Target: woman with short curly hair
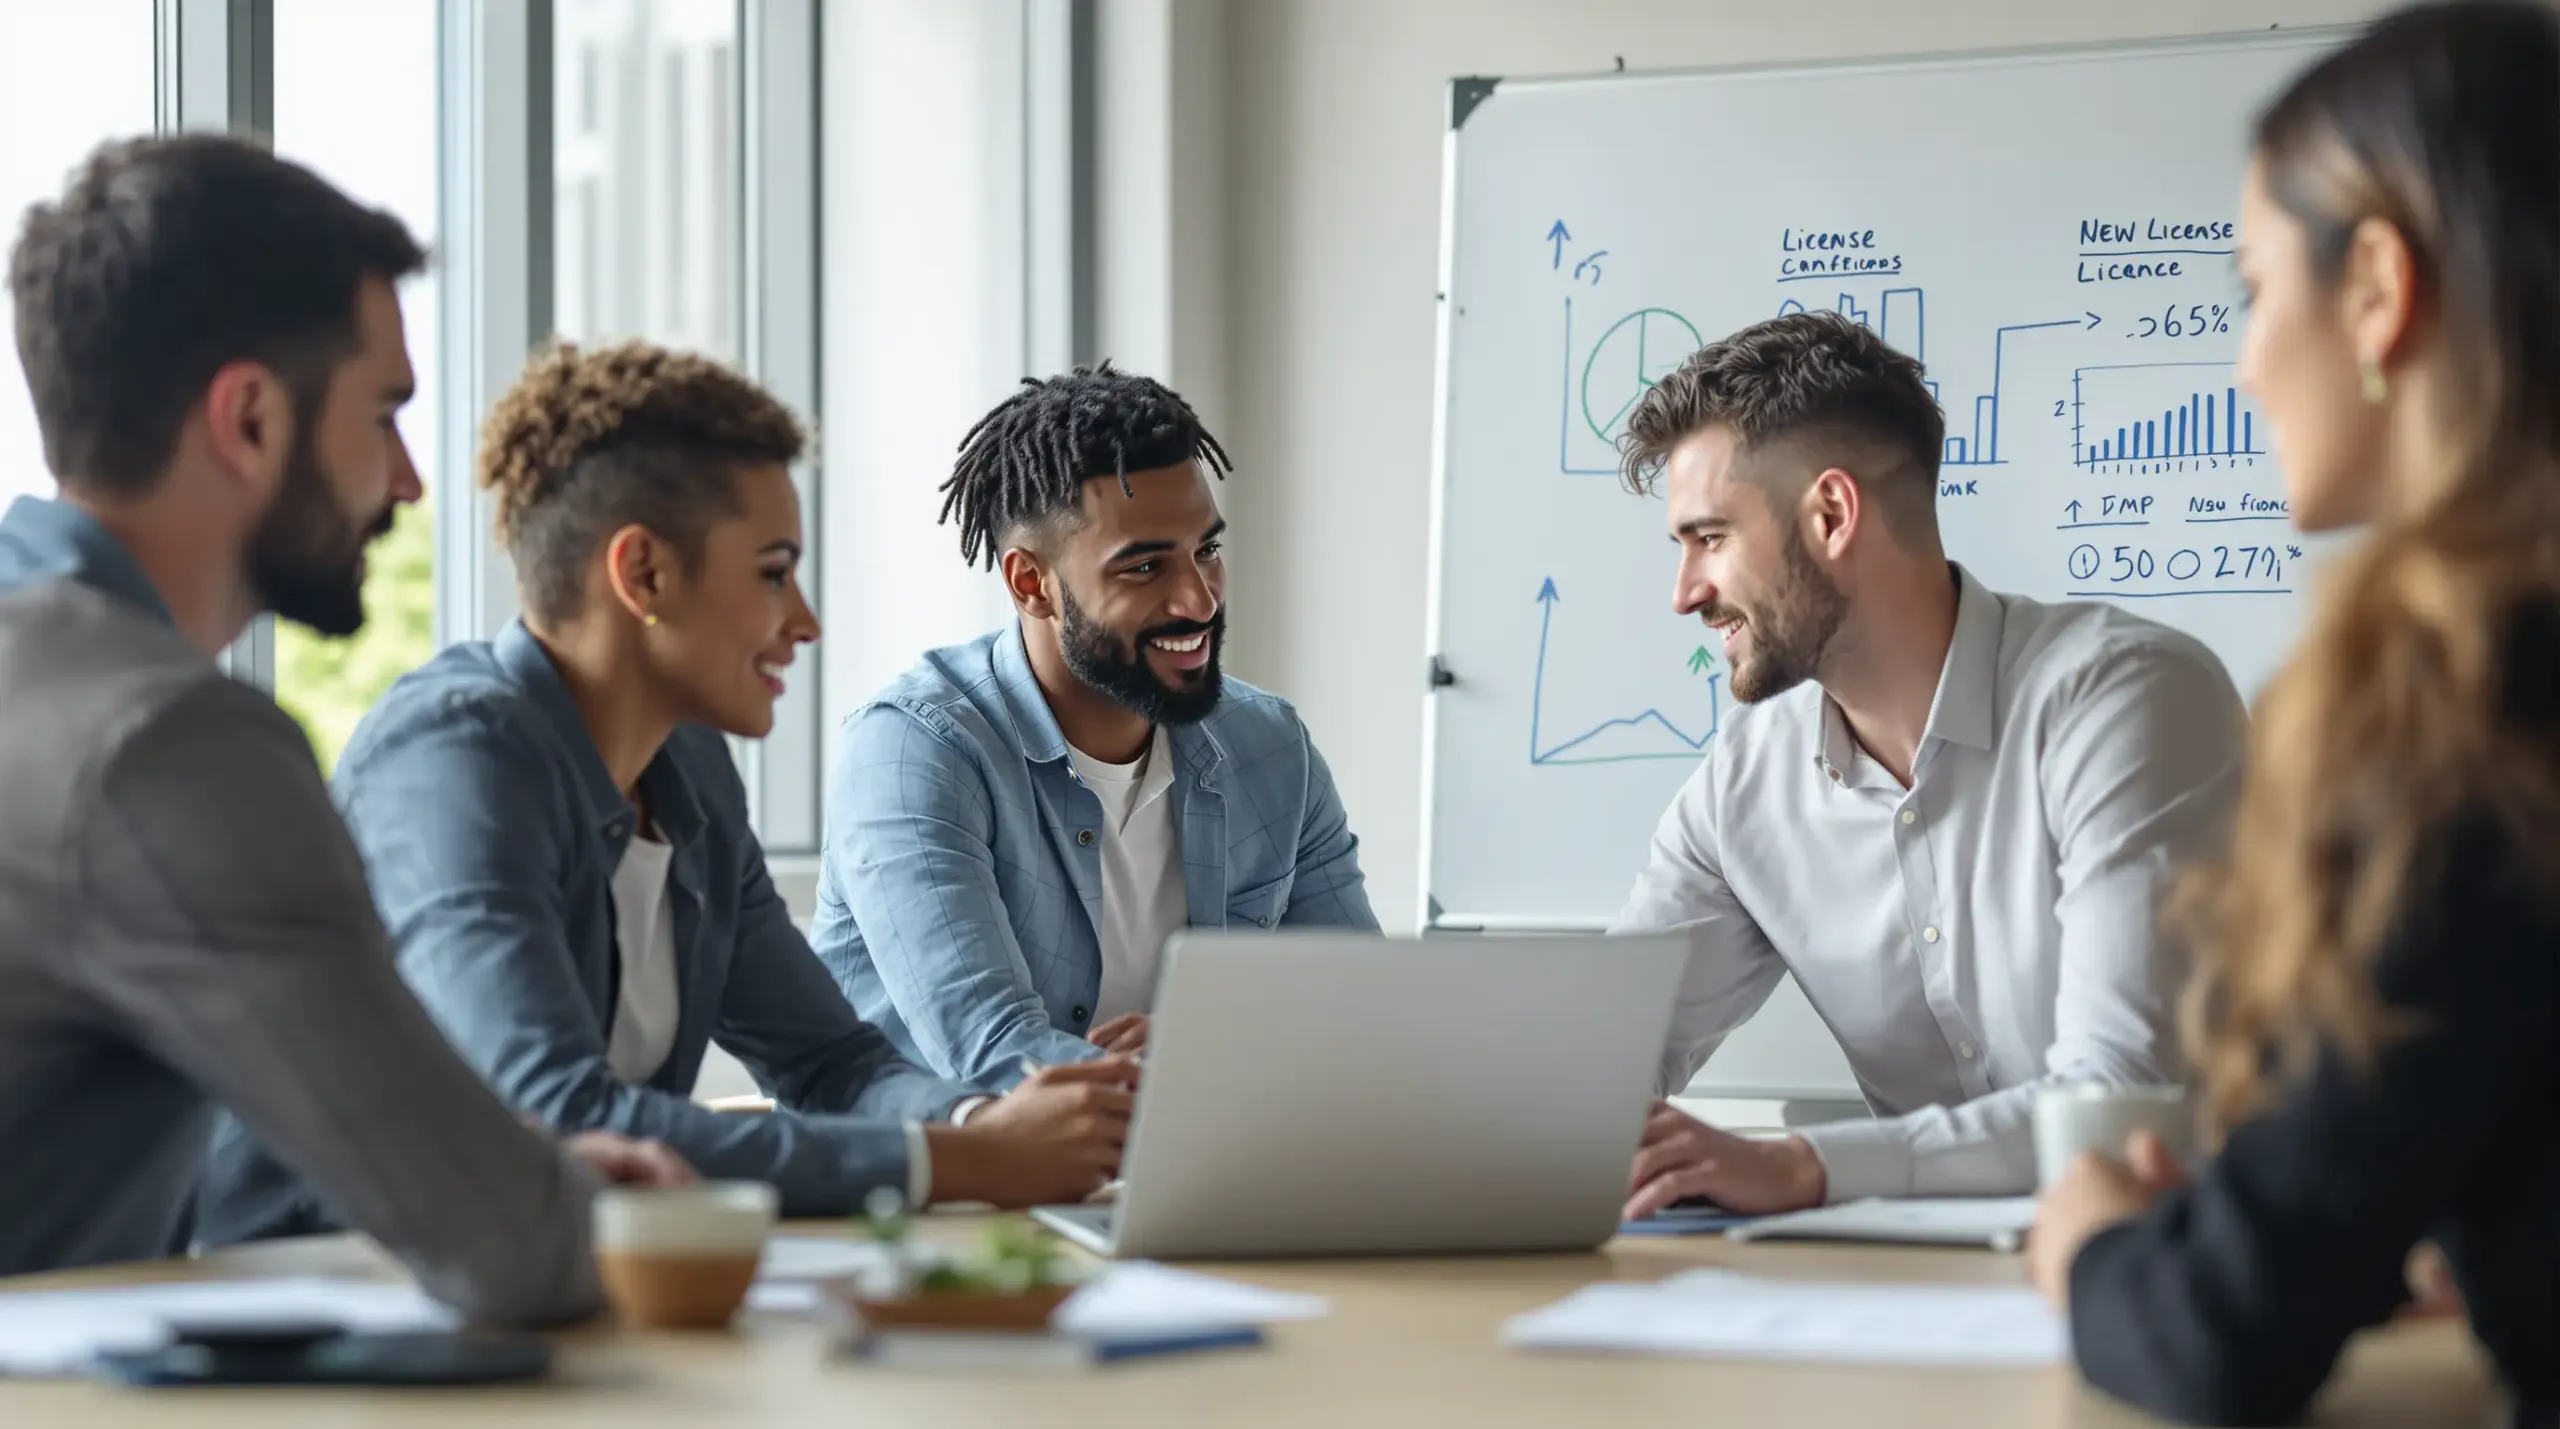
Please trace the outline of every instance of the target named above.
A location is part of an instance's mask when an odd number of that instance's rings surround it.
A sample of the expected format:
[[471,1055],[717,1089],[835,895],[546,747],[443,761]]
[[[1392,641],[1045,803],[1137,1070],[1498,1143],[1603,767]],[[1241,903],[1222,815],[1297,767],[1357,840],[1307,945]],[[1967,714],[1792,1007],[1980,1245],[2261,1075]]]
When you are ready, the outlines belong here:
[[[563,345],[538,356],[494,409],[481,436],[480,473],[517,572],[522,615],[493,641],[457,644],[400,681],[360,725],[334,779],[407,980],[465,1055],[509,1102],[560,1130],[610,1129],[666,1142],[707,1176],[775,1183],[786,1215],[842,1215],[882,1187],[913,1203],[966,1198],[1015,1205],[1080,1198],[1114,1171],[1132,1094],[1125,1058],[1044,1071],[1000,1099],[907,1062],[853,1010],[808,946],[770,880],[727,740],[767,735],[796,650],[820,633],[795,577],[804,538],[791,468],[807,444],[800,420],[754,382],[704,357],[633,342],[591,351]],[[218,1150],[205,1219],[215,1241],[310,1228],[309,1207],[280,1169],[235,1139]],[[770,1113],[722,1114],[691,1100],[706,1048],[715,1041],[745,1064],[778,1105]]]

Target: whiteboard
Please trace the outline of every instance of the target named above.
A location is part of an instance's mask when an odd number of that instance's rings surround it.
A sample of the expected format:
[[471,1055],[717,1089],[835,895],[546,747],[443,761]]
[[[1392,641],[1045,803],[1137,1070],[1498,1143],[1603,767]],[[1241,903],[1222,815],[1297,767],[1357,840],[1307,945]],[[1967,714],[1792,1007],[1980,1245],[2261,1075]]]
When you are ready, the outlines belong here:
[[[1587,926],[1615,912],[1643,861],[1653,826],[1731,708],[1718,644],[1670,608],[1675,562],[1659,503],[1618,486],[1614,442],[1637,398],[1705,341],[1782,312],[1829,307],[1921,359],[1948,419],[1939,508],[1948,551],[1994,589],[2045,599],[2111,599],[2203,638],[2252,695],[2296,637],[2315,549],[2291,529],[2265,423],[2231,378],[2241,314],[2230,259],[2249,123],[2282,83],[2346,32],[2330,29],[2139,45],[1698,73],[1454,83],[1446,162],[1424,839],[1425,917],[1434,927]],[[1853,1086],[1829,1037],[1791,985],[1711,1062],[1702,1088],[1804,1093]]]

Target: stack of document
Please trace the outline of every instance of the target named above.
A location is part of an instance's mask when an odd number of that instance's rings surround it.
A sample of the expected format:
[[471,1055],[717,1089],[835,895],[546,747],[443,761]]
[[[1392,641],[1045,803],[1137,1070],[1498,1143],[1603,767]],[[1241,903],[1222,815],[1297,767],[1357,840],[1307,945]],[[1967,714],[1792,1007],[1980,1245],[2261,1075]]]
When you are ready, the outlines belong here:
[[1755,1218],[1733,1226],[1726,1234],[1730,1240],[1795,1239],[1987,1247],[2004,1251],[2018,1250],[2035,1219],[2036,1197],[2007,1198],[1871,1198],[1792,1213]]
[[2023,1287],[1840,1283],[1778,1280],[1713,1269],[1691,1271],[1654,1283],[1593,1284],[1555,1304],[1515,1317],[1504,1326],[1503,1342],[1513,1348],[1879,1364],[2012,1367],[2060,1364],[2069,1351],[2065,1322],[2035,1291]]
[[185,1282],[91,1289],[0,1294],[0,1375],[63,1376],[83,1374],[103,1352],[144,1352],[168,1345],[173,1324],[202,1327],[312,1321],[336,1323],[356,1332],[420,1332],[452,1328],[457,1318],[410,1285],[306,1276],[302,1278]]
[[1063,1333],[1101,1339],[1131,1339],[1319,1319],[1329,1314],[1330,1302],[1322,1296],[1276,1290],[1145,1261],[1114,1262],[1070,1297],[1053,1319],[1053,1328]]

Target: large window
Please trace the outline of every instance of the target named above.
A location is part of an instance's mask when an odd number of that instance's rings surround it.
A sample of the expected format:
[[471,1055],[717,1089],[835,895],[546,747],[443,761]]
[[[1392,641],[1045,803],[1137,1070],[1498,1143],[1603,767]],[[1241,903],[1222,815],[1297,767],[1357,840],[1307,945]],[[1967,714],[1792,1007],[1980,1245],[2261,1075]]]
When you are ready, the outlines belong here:
[[587,341],[638,337],[736,362],[741,356],[742,253],[738,6],[732,0],[561,0],[554,12],[555,325],[562,335]]
[[[103,139],[148,133],[155,127],[154,6],[151,0],[7,0],[0,4],[0,235],[0,248],[14,251],[22,214],[31,203],[60,194],[69,173]],[[0,360],[0,508],[18,494],[50,494],[52,485],[17,356],[13,316],[0,301],[0,335],[7,338]]]
[[[433,250],[440,234],[436,0],[273,0],[274,147],[365,202],[391,210]],[[434,653],[434,522],[427,505],[407,509],[370,553],[365,590],[368,620],[353,640],[325,640],[287,622],[277,622],[274,639],[275,697],[303,724],[325,769],[331,766],[358,722],[395,680]],[[432,268],[402,289],[402,310],[419,392],[401,418],[401,429],[433,503],[472,474],[441,450],[438,273]]]

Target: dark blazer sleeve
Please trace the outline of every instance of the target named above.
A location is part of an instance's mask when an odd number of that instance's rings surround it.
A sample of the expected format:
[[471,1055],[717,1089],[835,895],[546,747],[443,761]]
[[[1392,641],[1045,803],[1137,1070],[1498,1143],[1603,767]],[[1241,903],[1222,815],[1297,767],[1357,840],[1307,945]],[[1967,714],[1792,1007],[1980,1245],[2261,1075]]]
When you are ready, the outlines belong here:
[[713,1039],[749,1069],[783,1106],[801,1112],[923,1122],[945,1120],[959,1102],[975,1094],[995,1095],[1000,1088],[945,1079],[902,1057],[886,1035],[861,1019],[791,917],[790,910],[772,882],[763,848],[750,829],[744,786],[718,735],[686,729],[688,770],[710,814],[732,830],[737,890],[736,935]]
[[2189,1422],[2251,1424],[2289,1422],[2304,1411],[2354,1332],[2388,1318],[2402,1299],[2406,1255],[2441,1225],[2469,1186],[2495,1176],[2522,1136],[2548,1136],[2548,1099],[2555,1075],[2555,950],[2560,950],[2560,912],[2504,827],[2482,817],[2456,827],[2422,875],[2374,969],[2386,1005],[2410,1017],[2409,1030],[2362,1071],[2329,1054],[2275,1112],[2238,1128],[2192,1186],[2166,1197],[2147,1215],[2091,1238],[2070,1271],[2071,1332],[2079,1366],[2093,1385],[2154,1412]]

